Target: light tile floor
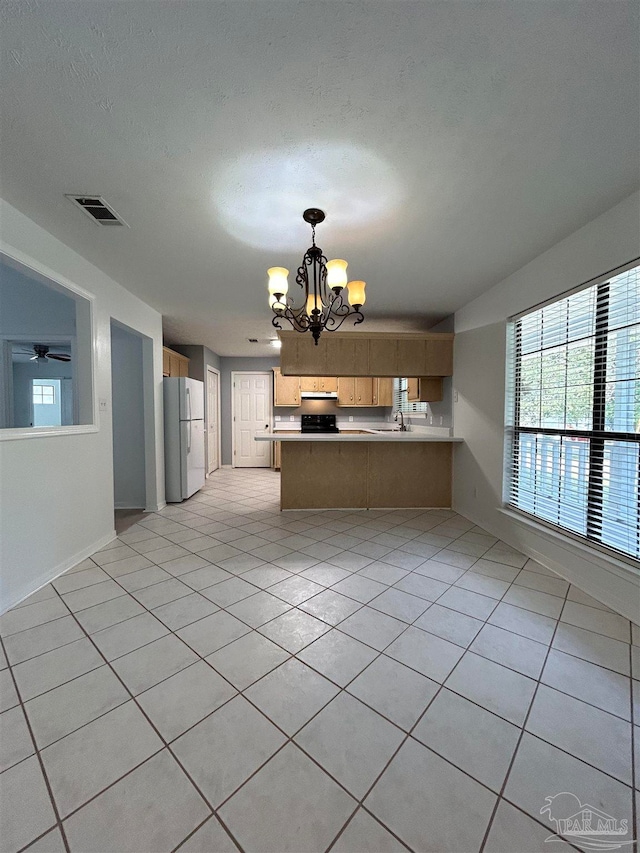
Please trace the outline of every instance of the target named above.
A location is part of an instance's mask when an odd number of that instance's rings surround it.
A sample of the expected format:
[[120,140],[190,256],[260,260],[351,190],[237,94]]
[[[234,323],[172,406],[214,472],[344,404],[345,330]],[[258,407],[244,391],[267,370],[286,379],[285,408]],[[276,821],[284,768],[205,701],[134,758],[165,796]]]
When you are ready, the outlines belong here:
[[639,783],[639,736],[632,723],[639,722],[640,680],[640,631],[628,621],[453,512],[440,510],[278,512],[279,476],[268,470],[222,470],[190,501],[144,517],[106,547],[0,618],[3,663],[0,673],[1,847],[2,851],[209,851],[380,853],[405,850],[463,853],[531,853],[550,849],[551,817],[569,817],[578,800],[628,823],[629,832],[614,841],[629,841],[635,821],[633,790]]

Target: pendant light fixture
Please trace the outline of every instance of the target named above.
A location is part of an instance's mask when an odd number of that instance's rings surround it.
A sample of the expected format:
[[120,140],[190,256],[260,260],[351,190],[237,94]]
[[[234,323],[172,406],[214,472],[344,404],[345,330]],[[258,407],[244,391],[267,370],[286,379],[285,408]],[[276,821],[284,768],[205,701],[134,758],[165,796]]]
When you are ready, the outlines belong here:
[[[275,314],[271,322],[275,328],[282,329],[281,320],[286,319],[297,332],[311,331],[316,346],[322,330],[337,331],[347,318],[353,318],[354,325],[363,322],[364,317],[360,309],[365,302],[365,281],[347,281],[347,262],[341,259],[327,260],[315,242],[315,227],[325,219],[324,211],[314,208],[304,210],[303,219],[312,226],[312,245],[306,252],[297,273],[296,282],[304,291],[304,301],[300,307],[294,307],[294,301],[288,294],[288,270],[282,267],[272,267],[268,271],[269,280],[268,284],[269,304]],[[345,286],[348,293],[348,300],[344,294]]]

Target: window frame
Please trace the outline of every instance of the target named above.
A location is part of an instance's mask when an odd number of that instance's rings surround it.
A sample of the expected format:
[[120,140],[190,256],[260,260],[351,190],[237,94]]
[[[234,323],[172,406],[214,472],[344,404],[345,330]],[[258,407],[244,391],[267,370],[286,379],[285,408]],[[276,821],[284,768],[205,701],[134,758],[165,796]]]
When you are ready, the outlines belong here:
[[[504,451],[503,511],[515,514],[602,552],[619,560],[630,561],[637,570],[640,562],[634,555],[602,541],[603,518],[601,510],[602,504],[604,465],[606,442],[629,442],[638,445],[640,458],[640,433],[609,430],[605,428],[607,380],[607,358],[608,336],[613,331],[609,327],[609,285],[611,280],[640,265],[640,256],[624,265],[509,318],[507,322],[506,397],[505,413],[506,417]],[[523,318],[590,288],[595,288],[594,330],[593,334],[594,348],[592,361],[593,377],[592,430],[561,427],[519,426],[522,390],[522,354],[520,337],[516,335],[516,325]],[[523,434],[561,438],[585,438],[589,440],[588,477],[586,492],[586,530],[585,535],[520,507],[510,501],[517,483],[520,455],[517,451],[519,436]]]
[[[0,428],[0,442],[16,440],[47,438],[57,436],[84,434],[99,432],[99,415],[97,393],[97,372],[96,343],[97,339],[96,296],[28,255],[0,239],[0,253],[10,262],[24,268],[38,279],[45,279],[44,283],[83,298],[86,302],[87,318],[87,331],[90,337],[89,345],[90,357],[89,373],[90,387],[86,387],[84,391],[91,414],[91,421],[79,424],[49,427],[18,427]],[[8,334],[0,338],[0,370],[5,370],[8,357],[8,347],[10,341],[25,339],[25,333]],[[55,336],[48,335],[48,340],[54,340]]]
[[[54,385],[39,384],[41,385],[32,385],[32,405],[56,405],[56,389]],[[44,389],[50,389],[51,393],[46,395],[52,399],[45,399]],[[40,391],[39,395],[40,399],[38,400],[35,399],[37,391]]]

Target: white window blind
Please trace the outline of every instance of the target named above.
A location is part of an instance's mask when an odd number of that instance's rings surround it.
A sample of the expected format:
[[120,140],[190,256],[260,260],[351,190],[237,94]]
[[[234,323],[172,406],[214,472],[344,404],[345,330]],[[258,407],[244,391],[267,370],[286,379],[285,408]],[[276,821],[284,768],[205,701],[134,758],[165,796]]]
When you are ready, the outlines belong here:
[[506,502],[511,506],[636,559],[640,557],[640,266],[519,317],[509,328],[510,393],[508,399],[508,425]]
[[393,383],[393,411],[400,411],[404,413],[424,413],[428,412],[428,403],[422,402],[411,402],[408,400],[407,391],[408,382],[407,378],[394,378]]

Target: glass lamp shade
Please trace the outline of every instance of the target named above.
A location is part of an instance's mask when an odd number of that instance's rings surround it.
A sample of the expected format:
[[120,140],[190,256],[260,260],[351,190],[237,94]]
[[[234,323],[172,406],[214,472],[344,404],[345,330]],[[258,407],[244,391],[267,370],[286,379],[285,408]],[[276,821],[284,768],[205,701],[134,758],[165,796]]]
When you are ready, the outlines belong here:
[[276,293],[285,295],[288,291],[288,282],[287,278],[290,271],[285,268],[279,267],[274,267],[267,270],[269,278],[268,287],[269,294],[276,294]]
[[326,265],[327,271],[327,285],[329,288],[333,288],[337,287],[342,288],[347,284],[347,273],[346,271],[348,264],[345,260],[339,259],[328,260]]
[[[306,304],[306,314],[311,318],[312,316],[312,312],[316,307],[321,313],[323,309],[323,305],[321,299],[319,295],[309,294]],[[317,317],[319,315],[314,315]]]
[[363,281],[350,281],[347,286],[349,297],[349,301],[352,306],[356,305],[361,306],[365,303],[365,291],[366,283]]

